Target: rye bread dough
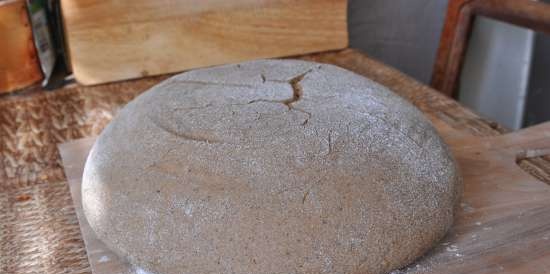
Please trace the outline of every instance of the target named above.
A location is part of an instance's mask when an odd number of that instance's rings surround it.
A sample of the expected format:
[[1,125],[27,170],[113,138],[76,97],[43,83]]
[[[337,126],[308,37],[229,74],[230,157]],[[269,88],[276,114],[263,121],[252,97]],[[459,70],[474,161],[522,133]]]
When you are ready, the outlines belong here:
[[460,196],[461,182],[451,155],[431,125],[417,109],[379,84],[335,66],[299,61],[264,60],[191,71],[175,76],[154,87],[128,104],[100,135],[86,162],[82,188],[83,205],[86,217],[97,236],[116,252],[134,264],[154,273],[237,273],[241,274],[260,273],[358,273],[379,274],[409,264],[440,240],[452,224],[454,206]]

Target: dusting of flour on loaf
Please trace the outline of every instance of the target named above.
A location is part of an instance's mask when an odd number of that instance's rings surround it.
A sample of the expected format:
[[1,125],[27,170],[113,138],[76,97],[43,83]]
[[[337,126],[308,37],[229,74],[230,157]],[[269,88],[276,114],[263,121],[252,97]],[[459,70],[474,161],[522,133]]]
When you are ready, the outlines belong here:
[[454,162],[445,145],[430,124],[417,109],[390,91],[368,79],[334,66],[301,61],[263,60],[191,71],[173,77],[146,92],[127,105],[99,137],[86,164],[82,190],[84,212],[91,226],[101,240],[136,266],[151,273],[358,273],[381,274],[408,265],[435,245],[449,229],[461,190],[461,182]]

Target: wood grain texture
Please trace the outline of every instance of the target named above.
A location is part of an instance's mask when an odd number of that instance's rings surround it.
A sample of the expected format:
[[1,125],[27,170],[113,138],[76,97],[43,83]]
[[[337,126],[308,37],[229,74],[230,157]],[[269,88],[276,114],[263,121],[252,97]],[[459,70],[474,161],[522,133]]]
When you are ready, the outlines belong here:
[[0,93],[10,92],[34,84],[42,79],[42,75],[33,41],[32,30],[27,12],[25,0],[11,0],[9,1],[0,1]]
[[550,273],[550,187],[522,170],[516,163],[517,158],[534,151],[550,148],[550,123],[499,136],[485,137],[472,136],[453,129],[443,122],[437,120],[433,120],[436,127],[450,147],[458,162],[464,178],[465,188],[464,195],[454,228],[440,245],[409,269],[410,273]]
[[180,71],[187,69],[255,59],[295,55],[346,47],[348,43],[347,26],[347,0],[243,0],[235,1],[213,0],[209,1],[195,0],[172,1],[166,0],[158,1],[140,0],[128,2],[122,1],[62,0],[61,4],[71,62],[76,79],[82,84],[93,84]]

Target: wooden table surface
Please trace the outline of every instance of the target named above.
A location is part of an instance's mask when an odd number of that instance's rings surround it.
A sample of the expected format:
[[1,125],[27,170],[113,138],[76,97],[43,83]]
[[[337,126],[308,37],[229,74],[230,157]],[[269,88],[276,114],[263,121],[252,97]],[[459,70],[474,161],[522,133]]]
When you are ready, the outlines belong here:
[[[353,49],[296,57],[300,59],[310,60],[337,65],[372,79],[386,86],[418,107],[431,120],[450,146],[461,167],[465,182],[465,193],[454,228],[438,247],[428,256],[409,268],[407,272],[430,273],[550,273],[550,186],[523,171],[515,162],[523,157],[531,155],[535,158],[518,161],[540,179],[547,178],[550,165],[547,159],[539,156],[549,152],[550,125],[546,124],[519,132],[509,134],[497,124],[481,118],[455,101],[387,66],[380,63]],[[2,153],[14,159],[3,163],[6,172],[0,174],[0,183],[11,189],[32,186],[35,182],[65,179],[58,154],[47,154],[58,144],[97,134],[123,104],[167,76],[162,76],[88,87],[73,85],[51,93],[34,93],[0,97],[0,125],[7,129],[5,134],[0,134],[0,140],[5,143]],[[41,147],[21,156],[13,149],[35,143]],[[36,251],[32,256],[16,258],[9,263],[41,259],[40,251]],[[26,123],[28,136],[12,129],[18,123]],[[47,267],[65,270],[68,266],[54,264]],[[37,121],[46,122],[47,127],[37,125]],[[28,170],[32,170],[35,174],[29,178]]]

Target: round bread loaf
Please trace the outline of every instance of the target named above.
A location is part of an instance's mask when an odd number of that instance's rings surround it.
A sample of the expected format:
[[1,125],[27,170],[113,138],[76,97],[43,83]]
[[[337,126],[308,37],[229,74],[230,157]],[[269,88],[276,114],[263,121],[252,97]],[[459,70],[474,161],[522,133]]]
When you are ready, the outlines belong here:
[[85,215],[97,236],[114,251],[139,267],[154,273],[235,273],[239,274],[262,273],[271,274],[282,273],[379,274],[407,265],[427,251],[442,238],[453,222],[453,211],[461,192],[461,181],[450,153],[431,125],[417,109],[379,84],[335,66],[292,60],[263,60],[185,72],[169,79],[147,91],[124,107],[98,138],[86,162],[82,188],[82,198]]

